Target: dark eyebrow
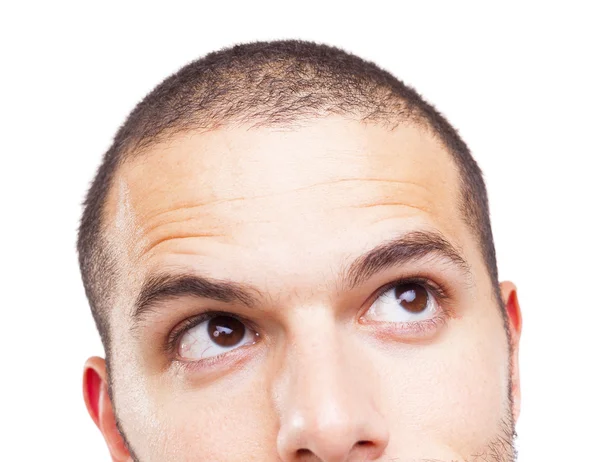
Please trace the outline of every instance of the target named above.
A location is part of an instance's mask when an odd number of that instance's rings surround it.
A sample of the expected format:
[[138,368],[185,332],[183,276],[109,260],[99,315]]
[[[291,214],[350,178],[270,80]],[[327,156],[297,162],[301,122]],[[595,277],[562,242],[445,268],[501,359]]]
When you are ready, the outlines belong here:
[[459,268],[465,276],[470,277],[471,273],[470,266],[455,247],[445,238],[441,234],[434,232],[415,231],[403,235],[397,238],[386,241],[359,257],[343,272],[342,285],[344,292],[358,286],[375,274],[393,266],[397,266],[428,257],[440,257],[447,260]]
[[[439,233],[418,231],[405,234],[397,238],[386,241],[360,256],[342,271],[342,290],[347,291],[358,286],[375,274],[393,266],[397,266],[428,257],[440,257],[458,266],[466,276],[470,276],[470,267],[457,250]],[[186,272],[181,274],[158,273],[149,277],[143,284],[134,306],[133,318],[136,323],[147,313],[166,300],[187,296],[209,299],[226,303],[241,303],[249,307],[259,306],[260,291],[252,286],[228,280],[218,280]]]
[[157,305],[167,300],[187,296],[209,299],[226,303],[233,303],[238,302],[250,307],[258,306],[258,298],[255,294],[257,290],[251,286],[228,280],[218,280],[185,272],[181,274],[164,274],[160,273],[149,277],[143,284],[135,304],[133,317],[136,322]]

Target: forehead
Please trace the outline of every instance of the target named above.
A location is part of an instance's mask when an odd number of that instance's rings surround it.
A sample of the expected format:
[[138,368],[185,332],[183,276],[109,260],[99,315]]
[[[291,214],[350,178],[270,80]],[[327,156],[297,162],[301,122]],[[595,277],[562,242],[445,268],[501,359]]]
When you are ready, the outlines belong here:
[[350,254],[395,233],[426,228],[441,232],[451,241],[461,245],[465,231],[459,210],[458,174],[454,162],[440,143],[423,129],[403,124],[394,129],[334,117],[309,121],[293,129],[230,127],[204,133],[187,133],[155,147],[120,168],[107,203],[109,230],[117,254],[133,275],[142,278],[147,272],[167,266],[194,266],[217,277],[251,278],[258,270],[282,276],[285,271],[299,275],[306,266],[326,271],[335,258]]

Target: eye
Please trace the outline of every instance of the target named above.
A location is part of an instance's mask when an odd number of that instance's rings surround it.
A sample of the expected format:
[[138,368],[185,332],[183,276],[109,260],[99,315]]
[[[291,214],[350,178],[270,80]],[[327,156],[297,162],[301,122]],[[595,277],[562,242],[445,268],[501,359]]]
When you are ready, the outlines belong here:
[[178,354],[183,360],[196,361],[216,356],[240,347],[246,345],[255,343],[258,334],[249,329],[243,322],[233,316],[221,315],[214,315],[190,328],[181,336],[178,347]]
[[382,294],[377,299],[363,317],[368,320],[389,322],[408,323],[434,319],[439,313],[439,308],[433,296],[427,288],[420,284],[416,283],[399,283]]

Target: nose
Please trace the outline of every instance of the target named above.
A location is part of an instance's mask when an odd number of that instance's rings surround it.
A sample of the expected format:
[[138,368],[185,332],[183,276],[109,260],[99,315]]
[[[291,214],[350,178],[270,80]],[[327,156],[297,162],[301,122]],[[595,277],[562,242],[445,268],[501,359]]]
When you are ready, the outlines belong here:
[[278,391],[281,422],[277,443],[277,448],[280,458],[286,462],[341,462],[374,460],[381,457],[389,441],[388,428],[376,406],[377,382],[369,372],[370,366],[367,359],[361,360],[360,347],[337,330],[334,323],[324,316],[320,323],[313,317],[310,323],[313,327],[294,340],[294,347],[286,359],[287,364],[283,368],[286,372]]

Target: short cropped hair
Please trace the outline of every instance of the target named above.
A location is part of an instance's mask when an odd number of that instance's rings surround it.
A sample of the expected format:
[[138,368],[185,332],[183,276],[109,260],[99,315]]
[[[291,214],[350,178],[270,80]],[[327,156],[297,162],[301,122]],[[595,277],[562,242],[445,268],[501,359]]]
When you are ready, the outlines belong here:
[[213,130],[226,125],[249,125],[253,127],[284,126],[329,115],[340,115],[393,128],[402,123],[415,124],[430,133],[444,145],[458,167],[461,192],[460,210],[464,219],[476,236],[491,280],[498,296],[498,279],[495,251],[490,221],[487,194],[481,171],[459,134],[441,114],[412,88],[375,64],[335,47],[306,41],[283,40],[242,44],[210,53],[186,65],[157,86],[137,104],[117,132],[96,173],[84,201],[77,244],[81,274],[87,297],[108,358],[110,353],[110,328],[108,320],[112,287],[119,271],[105,237],[106,223],[105,204],[117,170],[127,159],[143,155],[147,149],[180,133]]

